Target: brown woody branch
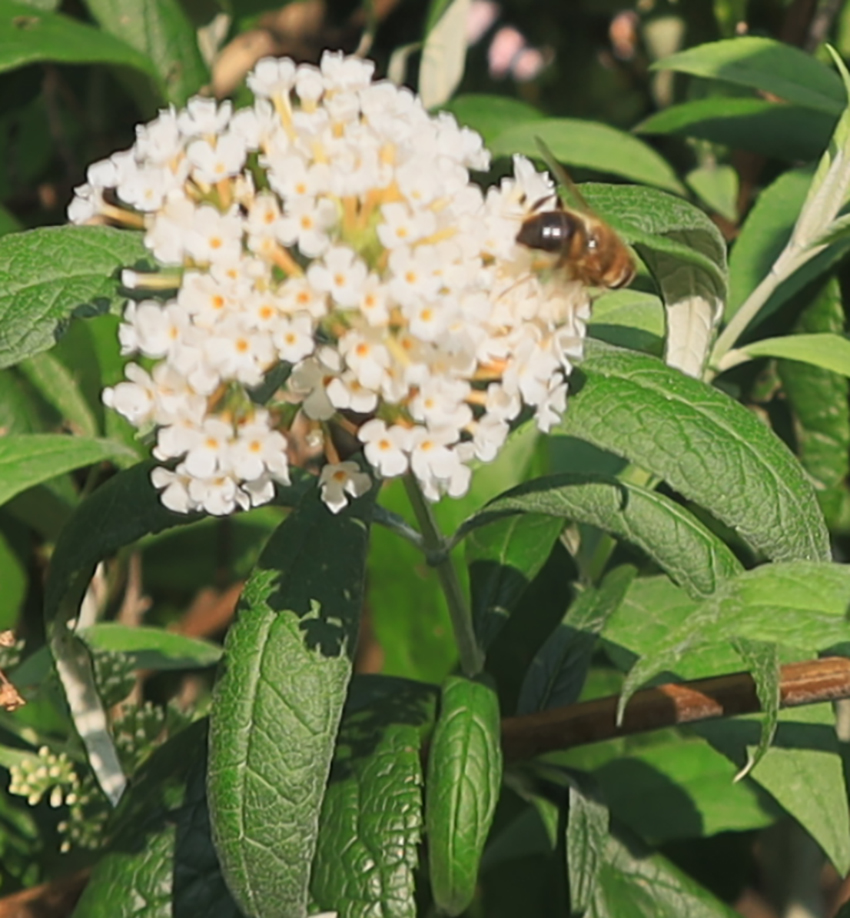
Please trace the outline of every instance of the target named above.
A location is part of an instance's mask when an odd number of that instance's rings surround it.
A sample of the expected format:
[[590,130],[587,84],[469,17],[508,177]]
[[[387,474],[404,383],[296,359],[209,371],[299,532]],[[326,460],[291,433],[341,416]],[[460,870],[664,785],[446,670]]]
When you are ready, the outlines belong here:
[[[622,725],[616,726],[617,695],[523,716],[506,718],[502,722],[502,744],[506,761],[526,760],[542,754],[627,735],[715,718],[752,713],[761,710],[752,676],[746,672],[731,675],[655,687],[637,692],[628,703]],[[831,657],[781,666],[780,706],[785,708],[850,697],[850,658]]]

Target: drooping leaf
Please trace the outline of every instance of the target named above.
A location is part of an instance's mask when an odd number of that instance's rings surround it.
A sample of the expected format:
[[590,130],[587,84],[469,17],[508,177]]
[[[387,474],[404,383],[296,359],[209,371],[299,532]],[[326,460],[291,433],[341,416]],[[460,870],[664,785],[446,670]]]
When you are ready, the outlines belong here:
[[741,657],[754,681],[763,716],[761,733],[758,744],[737,777],[739,779],[749,773],[764,757],[771,745],[777,730],[780,699],[780,662],[777,644],[769,642],[736,637],[731,642],[733,648]]
[[334,517],[314,490],[307,494],[270,539],[241,597],[236,619],[226,638],[223,672],[215,689],[211,719],[208,786],[211,818],[220,859],[230,889],[244,911],[270,918],[302,918],[307,905],[311,863],[318,837],[318,819],[351,670],[361,608],[373,491]]
[[462,538],[469,532],[505,515],[520,513],[542,514],[591,524],[631,542],[643,550],[690,592],[696,595],[709,595],[715,590],[719,581],[738,572],[741,566],[726,546],[687,511],[659,493],[616,480],[566,474],[541,478],[515,488],[486,505],[479,513],[465,521],[456,533],[455,539]]
[[610,571],[598,588],[590,586],[578,595],[571,605],[561,624],[550,636],[533,659],[523,684],[517,706],[518,716],[577,702],[585,680],[597,639],[609,617],[617,610],[637,570],[629,566],[623,566]]
[[589,342],[579,382],[558,431],[587,441],[621,455],[663,478],[680,493],[706,508],[734,529],[751,545],[774,560],[830,558],[828,534],[811,483],[787,447],[748,410],[721,392],[669,368],[650,357]]
[[0,71],[7,71],[41,61],[88,64],[93,62],[128,66],[155,77],[151,61],[122,41],[60,13],[41,11],[30,5],[5,0],[0,7]]
[[0,367],[5,367],[50,348],[61,335],[72,317],[88,317],[119,309],[125,302],[119,291],[119,272],[122,267],[134,265],[147,256],[140,234],[104,227],[63,226],[42,228],[0,236]]
[[648,184],[677,193],[684,193],[684,189],[671,166],[647,144],[632,135],[604,124],[569,118],[546,118],[514,125],[498,136],[490,145],[493,156],[509,156],[520,153],[533,158],[540,158],[539,141],[543,141],[557,160],[569,166],[585,168]]
[[706,43],[666,57],[652,65],[659,70],[673,70],[698,76],[722,80],[741,86],[749,87],[816,110],[836,115],[841,113],[845,101],[841,83],[834,72],[811,55],[789,44],[766,38],[746,36],[723,41]]
[[439,714],[429,750],[426,787],[426,821],[432,894],[439,908],[451,916],[458,915],[468,907],[474,896],[481,857],[493,817],[501,786],[502,762],[498,700],[494,690],[484,683],[459,677],[450,677],[443,687]]
[[810,657],[835,645],[850,641],[850,625],[845,618],[850,602],[850,569],[841,565],[799,561],[765,565],[743,573],[721,584],[714,595],[705,600],[676,627],[672,628],[639,659],[626,678],[621,697],[621,711],[627,700],[639,686],[663,671],[676,671],[677,664],[701,645],[716,645],[728,641],[744,640],[782,644]]
[[389,918],[415,918],[414,873],[418,861],[417,848],[422,832],[422,774],[420,747],[422,730],[434,720],[437,690],[413,681],[381,676],[354,676],[345,710],[319,822],[319,834],[310,887],[313,899],[321,909],[335,911],[343,918],[358,918],[378,911]]

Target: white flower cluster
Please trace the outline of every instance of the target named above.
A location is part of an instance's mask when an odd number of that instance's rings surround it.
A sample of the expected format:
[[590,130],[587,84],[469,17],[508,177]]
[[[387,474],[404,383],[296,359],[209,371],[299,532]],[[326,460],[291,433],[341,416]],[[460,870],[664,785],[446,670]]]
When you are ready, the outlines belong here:
[[[149,359],[127,365],[126,381],[104,391],[104,401],[141,429],[156,429],[155,457],[174,468],[158,467],[152,477],[166,507],[222,514],[271,500],[274,482],[288,482],[287,433],[296,414],[304,419],[313,442],[322,442],[327,463],[320,476],[323,498],[335,513],[370,484],[354,462],[341,462],[330,433],[336,424],[361,442],[368,464],[384,479],[413,472],[429,500],[466,493],[472,460],[493,460],[524,406],[533,407],[539,428],[547,431],[565,409],[570,362],[581,353],[589,302],[585,288],[539,268],[540,253],[516,244],[517,231],[535,206],[556,206],[552,181],[521,157],[515,160],[515,176],[484,192],[469,180],[469,169],[487,169],[490,160],[479,136],[444,113],[430,117],[414,94],[389,82],[372,82],[372,63],[327,52],[318,67],[265,58],[247,80],[257,100],[252,107],[233,111],[230,104],[195,97],[182,112],[169,110],[138,130],[135,146],[92,166],[68,211],[73,223],[101,220],[145,227],[145,244],[164,269],[155,277],[124,272],[128,286],[177,290],[175,294],[129,303],[120,332],[122,351]],[[292,369],[275,398],[260,408],[249,396],[281,364]]]

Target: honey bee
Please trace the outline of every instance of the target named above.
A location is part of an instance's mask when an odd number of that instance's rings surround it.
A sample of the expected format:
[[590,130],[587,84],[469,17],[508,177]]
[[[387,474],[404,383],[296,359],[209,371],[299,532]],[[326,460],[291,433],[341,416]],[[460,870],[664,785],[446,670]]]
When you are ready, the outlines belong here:
[[[524,220],[516,237],[518,244],[558,256],[555,267],[565,269],[570,277],[588,286],[616,289],[627,285],[634,278],[635,268],[631,254],[614,229],[594,214],[568,208],[559,200],[557,209],[533,213]],[[535,206],[545,203],[546,198]]]
[[560,183],[569,190],[574,200],[580,204],[582,210],[566,207],[556,194],[557,208],[553,210],[538,211],[551,196],[544,197],[534,205],[532,214],[525,219],[516,237],[516,242],[524,246],[558,256],[555,268],[564,269],[570,278],[588,286],[614,289],[626,286],[634,277],[635,267],[632,255],[613,228],[592,212],[574,183],[541,138],[537,137],[536,141],[540,154]]

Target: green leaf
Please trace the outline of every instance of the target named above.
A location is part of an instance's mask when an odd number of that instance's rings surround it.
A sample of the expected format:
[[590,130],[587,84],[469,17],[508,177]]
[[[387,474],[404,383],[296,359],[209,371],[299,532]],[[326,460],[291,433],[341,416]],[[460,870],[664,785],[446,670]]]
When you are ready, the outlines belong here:
[[732,166],[713,163],[709,165],[704,165],[690,171],[686,177],[686,182],[709,208],[733,223],[737,223],[738,215],[737,201],[739,186],[738,174]]
[[[675,629],[679,628],[683,623],[699,606],[699,602],[691,598],[664,575],[637,578],[633,581],[620,606],[607,621],[602,632],[607,654],[623,672],[631,668],[637,657],[649,654]],[[693,679],[726,673],[740,669],[740,658],[727,643],[716,646],[704,646],[699,653],[679,658],[673,671],[681,679]]]
[[193,724],[156,750],[141,770],[112,821],[117,828],[113,841],[98,862],[74,913],[75,918],[190,918],[198,915],[215,914],[217,918],[237,918],[241,916],[225,885],[211,839],[205,789],[207,721],[203,720]]
[[414,895],[414,873],[418,860],[417,849],[422,833],[422,773],[420,750],[422,729],[434,721],[437,690],[413,681],[381,676],[354,676],[345,709],[319,822],[319,835],[310,886],[313,899],[322,910],[334,910],[343,918],[351,918],[377,912],[389,918],[416,918]]
[[512,126],[497,137],[489,146],[494,157],[507,156],[520,153],[532,158],[540,158],[538,139],[543,141],[557,160],[570,166],[584,168],[655,186],[680,194],[686,193],[672,167],[646,143],[627,133],[604,124],[569,118],[546,118]]
[[622,566],[611,571],[598,588],[590,586],[581,592],[571,605],[560,626],[552,633],[532,660],[521,690],[517,708],[518,716],[576,702],[584,685],[597,638],[611,615],[618,609],[636,573],[636,568],[629,566]]
[[606,292],[594,301],[588,332],[591,336],[617,346],[644,351],[658,357],[662,354],[665,335],[665,316],[663,304],[658,296],[631,288]]
[[599,868],[592,901],[586,914],[587,918],[712,918],[738,918],[738,913],[717,900],[701,885],[674,866],[660,854],[651,854],[635,840],[629,839],[627,845],[611,834]]
[[481,94],[463,94],[447,102],[444,108],[453,114],[461,125],[466,126],[479,133],[488,147],[503,132],[519,123],[537,121],[545,117],[540,110],[523,101],[505,96]]
[[221,646],[205,640],[190,637],[160,628],[145,626],[130,627],[116,622],[101,622],[77,632],[80,638],[93,650],[125,654],[131,657],[135,666],[141,669],[166,670],[209,667],[219,661],[222,653]]
[[[372,534],[372,546],[369,559],[368,602],[375,633],[384,655],[383,673],[440,683],[445,679],[458,657],[444,598],[434,569],[428,566],[419,550],[383,527],[375,527]],[[489,499],[527,477],[535,459],[538,434],[533,424],[527,424],[514,431],[495,460],[476,469],[469,492],[461,499],[444,499],[433,507],[442,532],[454,532],[462,519]],[[414,518],[401,480],[385,483],[381,491],[381,505],[410,521]],[[458,574],[462,579],[466,569],[458,567]],[[399,608],[405,609],[407,614],[398,615]]]
[[650,357],[590,343],[567,410],[557,432],[581,438],[620,455],[665,479],[677,492],[707,508],[754,547],[773,560],[830,558],[828,534],[810,482],[790,451],[758,418],[731,398],[697,380],[689,378]]
[[61,434],[11,434],[0,438],[0,504],[4,504],[16,495],[27,489],[68,471],[101,462],[117,456],[125,457],[133,454],[122,444],[109,440],[70,436]]
[[850,642],[850,623],[845,619],[850,602],[850,568],[841,565],[799,561],[765,565],[743,573],[721,584],[714,595],[705,600],[676,627],[671,628],[631,669],[624,684],[621,697],[621,711],[625,706],[625,702],[638,687],[663,671],[674,671],[679,661],[702,645],[744,640],[782,644],[810,657],[835,645]]
[[668,332],[665,356],[666,363],[694,376],[700,376],[727,294],[726,279],[726,246],[716,226],[703,212],[689,203],[653,189],[583,184],[582,190],[591,206],[617,229],[625,240],[633,245],[653,276],[666,307]]
[[465,27],[472,0],[452,0],[446,3],[439,0],[429,12],[429,21],[420,59],[418,83],[418,93],[426,109],[442,105],[450,98],[462,79],[465,67],[467,46]]
[[96,63],[121,65],[134,68],[155,77],[151,62],[127,44],[77,20],[58,13],[39,11],[26,4],[4,0],[0,5],[0,73],[42,61],[85,64]]
[[114,476],[82,503],[62,530],[53,553],[45,587],[44,614],[49,643],[74,721],[88,753],[90,763],[105,793],[115,802],[121,796],[126,782],[107,726],[106,715],[96,690],[89,652],[77,636],[68,629],[68,621],[77,614],[84,594],[98,562],[112,552],[148,533],[195,520],[197,516],[176,514],[166,509],[150,482],[151,463],[143,463]]
[[[17,528],[4,522],[3,529],[0,529],[0,582],[2,586],[0,593],[0,630],[12,629],[16,627],[20,610],[27,593],[28,583],[28,573],[24,563],[15,548],[14,540],[10,540],[9,535]],[[29,532],[25,530],[26,542],[29,542]]]
[[[842,766],[835,729],[835,717],[830,703],[781,710],[775,741],[762,760],[751,772],[751,777],[769,792],[779,804],[801,824],[819,844],[840,874],[844,875],[850,867],[850,820]],[[741,768],[758,742],[761,724],[750,718],[698,723],[692,727]]]
[[736,355],[741,354],[746,358],[775,357],[793,361],[798,361],[846,376],[850,376],[850,341],[842,335],[829,332],[824,333],[800,334],[764,339],[745,345],[739,349],[728,352],[725,363],[737,363]]
[[591,772],[613,816],[654,846],[674,840],[708,837],[721,832],[740,832],[769,826],[782,811],[751,777],[734,782],[737,766],[701,737],[683,735],[680,730],[670,729],[581,747],[548,757],[564,767]]
[[566,849],[570,894],[571,913],[584,913],[589,907],[593,898],[608,843],[609,827],[609,812],[605,805],[571,785],[569,792],[569,805],[566,832]]
[[765,38],[744,36],[724,41],[706,43],[666,57],[652,65],[655,70],[673,70],[697,76],[717,79],[769,93],[787,101],[830,114],[839,115],[844,107],[845,99],[841,83],[834,72],[811,55],[789,44]]
[[485,650],[513,611],[526,588],[545,563],[565,523],[557,518],[536,515],[518,515],[498,520],[471,533],[466,543],[466,558],[469,568],[473,623],[481,648]]
[[135,264],[147,256],[139,233],[101,227],[64,226],[43,228],[0,236],[0,367],[4,367],[51,348],[73,316],[86,317],[120,309],[126,299],[119,293],[119,272],[122,267]]
[[491,502],[480,512],[463,523],[455,535],[456,540],[462,538],[469,532],[506,514],[527,513],[542,514],[591,524],[627,540],[641,548],[691,593],[698,596],[711,594],[721,580],[738,572],[741,566],[727,547],[684,508],[658,493],[619,480],[564,474],[540,478],[515,488]]
[[375,489],[335,517],[313,489],[272,536],[242,594],[236,618],[226,639],[223,673],[215,689],[211,718],[208,786],[211,816],[218,851],[231,891],[245,912],[271,918],[301,918],[307,905],[310,866],[317,842],[318,819],[351,670],[361,608],[366,551]]
[[761,761],[773,742],[777,728],[780,703],[780,662],[777,644],[768,642],[735,637],[731,642],[732,646],[741,657],[754,681],[763,716],[762,727],[758,745],[737,777],[738,780],[747,774]]
[[439,716],[429,751],[426,787],[426,819],[431,886],[436,906],[451,916],[458,915],[466,909],[474,897],[480,861],[499,795],[502,775],[499,708],[496,693],[486,684],[459,677],[450,677],[443,686]]
[[[727,321],[734,314],[767,273],[787,242],[800,211],[812,178],[812,169],[806,168],[785,172],[759,195],[754,206],[748,215],[731,250],[729,265],[729,296],[726,312]],[[764,316],[772,312],[776,293],[759,315]]]
[[94,437],[98,435],[98,426],[96,420],[73,375],[53,354],[45,352],[24,361],[19,365],[18,369],[49,404],[53,406],[64,420],[68,422],[76,432],[85,436]]
[[[793,414],[798,456],[802,464],[814,481],[820,503],[828,522],[834,523],[839,516],[844,493],[844,481],[850,471],[850,421],[847,409],[849,385],[847,380],[837,374],[795,361],[780,360],[777,369]],[[845,318],[841,292],[837,280],[831,278],[801,314],[794,329],[795,334],[843,331]]]
[[167,101],[178,106],[184,105],[188,98],[197,93],[208,80],[210,75],[199,50],[195,28],[177,0],[124,0],[117,5],[109,0],[85,0],[86,7],[103,29],[145,56],[153,65]]
[[748,98],[711,97],[673,105],[649,117],[637,126],[636,131],[643,134],[672,135],[696,138],[737,149],[745,150],[790,162],[797,162],[816,159],[829,141],[838,113],[825,113],[800,106]]

